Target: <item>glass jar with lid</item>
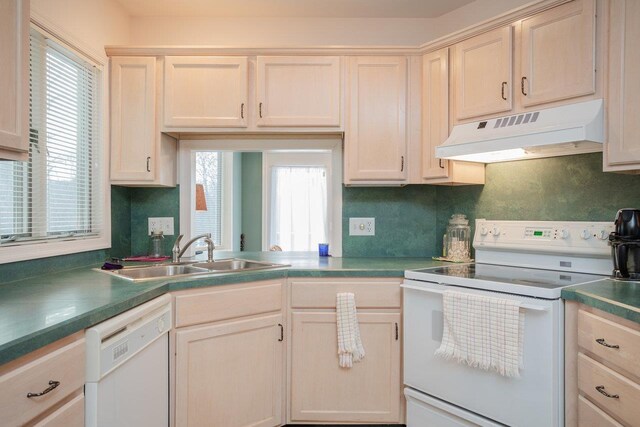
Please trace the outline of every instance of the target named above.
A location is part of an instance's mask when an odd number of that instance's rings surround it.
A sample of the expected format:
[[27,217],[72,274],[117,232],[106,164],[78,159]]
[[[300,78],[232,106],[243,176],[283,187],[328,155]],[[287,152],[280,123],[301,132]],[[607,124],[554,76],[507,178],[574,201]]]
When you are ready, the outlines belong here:
[[450,219],[447,228],[445,243],[446,243],[446,258],[451,261],[463,262],[470,261],[471,233],[471,228],[465,214],[453,214]]
[[148,257],[159,258],[163,256],[163,244],[164,238],[163,231],[152,231],[149,241]]

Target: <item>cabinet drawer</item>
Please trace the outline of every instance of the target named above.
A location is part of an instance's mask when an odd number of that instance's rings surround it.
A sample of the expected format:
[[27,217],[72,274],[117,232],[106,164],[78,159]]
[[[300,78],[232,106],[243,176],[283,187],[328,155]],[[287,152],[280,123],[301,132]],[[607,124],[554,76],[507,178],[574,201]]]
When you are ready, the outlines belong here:
[[282,310],[282,282],[266,282],[238,285],[222,286],[201,291],[190,291],[176,294],[175,304],[176,314],[176,327],[181,327],[198,324],[218,321],[240,317],[278,311]]
[[[85,360],[85,340],[81,339],[47,354],[6,373],[0,377],[0,413],[2,413],[2,424],[8,426],[21,425],[49,409],[77,390],[84,386]],[[41,396],[28,398],[27,393],[39,393],[50,387],[50,381],[58,381],[59,385],[47,393]]]
[[[578,386],[580,393],[586,396],[606,412],[619,419],[623,422],[632,425],[640,418],[640,407],[637,402],[640,402],[640,386],[612,370],[597,362],[580,352],[578,358]],[[602,391],[616,397],[607,397],[603,393],[598,391],[597,388],[604,387]]]
[[46,417],[34,425],[34,427],[83,427],[85,419],[84,416],[84,395],[80,394]]
[[616,421],[592,403],[582,396],[579,396],[578,401],[578,425],[581,427],[622,427],[622,425]]
[[[640,378],[640,332],[585,311],[580,309],[578,316],[578,343],[580,347],[604,359],[607,363],[620,368]],[[604,340],[599,343],[598,340]]]
[[296,308],[336,308],[336,294],[342,292],[349,292],[354,293],[357,308],[400,308],[401,302],[400,279],[387,280],[364,279],[356,281],[313,281],[291,280],[291,307]]

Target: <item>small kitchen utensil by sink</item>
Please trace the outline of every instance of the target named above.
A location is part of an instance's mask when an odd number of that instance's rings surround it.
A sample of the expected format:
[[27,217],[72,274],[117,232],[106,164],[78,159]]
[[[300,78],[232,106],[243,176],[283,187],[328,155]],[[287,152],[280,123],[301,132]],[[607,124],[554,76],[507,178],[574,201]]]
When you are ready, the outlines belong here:
[[259,261],[254,261],[234,258],[208,262],[175,263],[146,266],[125,267],[119,270],[97,270],[135,282],[145,281],[166,278],[185,277],[208,274],[218,274],[232,272],[250,271],[285,267],[289,265]]

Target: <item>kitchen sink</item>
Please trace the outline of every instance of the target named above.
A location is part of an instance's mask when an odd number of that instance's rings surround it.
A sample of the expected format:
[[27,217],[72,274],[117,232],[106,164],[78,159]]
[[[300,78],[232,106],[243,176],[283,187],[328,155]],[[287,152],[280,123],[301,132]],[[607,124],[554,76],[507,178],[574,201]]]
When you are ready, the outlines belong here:
[[287,266],[288,265],[232,258],[210,262],[181,262],[148,266],[139,266],[127,267],[117,270],[98,270],[103,272],[136,282],[152,280],[171,277],[171,278],[209,274],[217,274],[229,272],[236,272],[278,268]]
[[194,267],[203,268],[213,271],[225,271],[248,270],[266,269],[282,267],[284,265],[273,263],[240,259],[234,259],[228,259],[210,262],[205,262],[192,264]]

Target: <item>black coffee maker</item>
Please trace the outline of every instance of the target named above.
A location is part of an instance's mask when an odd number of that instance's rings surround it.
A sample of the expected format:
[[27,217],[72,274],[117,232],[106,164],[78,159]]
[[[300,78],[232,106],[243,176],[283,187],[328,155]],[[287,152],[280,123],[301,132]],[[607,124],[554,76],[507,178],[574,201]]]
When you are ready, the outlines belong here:
[[614,267],[613,275],[617,278],[632,280],[640,280],[640,209],[622,209],[618,211],[615,220],[615,231],[610,233],[609,240],[612,250],[612,255]]

